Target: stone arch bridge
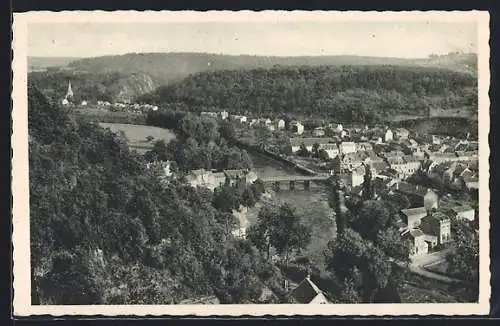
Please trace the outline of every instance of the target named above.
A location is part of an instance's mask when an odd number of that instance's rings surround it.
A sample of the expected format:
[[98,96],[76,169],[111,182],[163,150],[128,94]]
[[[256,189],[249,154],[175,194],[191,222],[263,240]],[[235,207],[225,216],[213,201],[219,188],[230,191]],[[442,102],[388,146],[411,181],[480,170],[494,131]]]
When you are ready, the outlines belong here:
[[299,183],[303,183],[303,190],[308,191],[310,187],[311,182],[323,182],[330,178],[331,174],[317,174],[319,175],[306,176],[298,175],[282,176],[278,176],[262,177],[261,179],[265,185],[270,185],[277,190],[281,189],[284,185],[288,185],[288,190],[300,190],[295,186]]

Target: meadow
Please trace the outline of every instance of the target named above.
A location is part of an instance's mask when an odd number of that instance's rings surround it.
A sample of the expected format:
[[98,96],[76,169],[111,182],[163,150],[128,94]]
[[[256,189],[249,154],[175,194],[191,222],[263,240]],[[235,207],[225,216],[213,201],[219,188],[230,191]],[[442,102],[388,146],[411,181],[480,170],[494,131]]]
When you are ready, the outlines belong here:
[[137,151],[142,153],[152,148],[155,141],[159,140],[163,140],[167,143],[175,137],[175,134],[171,131],[167,129],[143,125],[142,125],[111,123],[99,123],[103,128],[107,128],[116,133],[123,132],[131,149],[137,150]]

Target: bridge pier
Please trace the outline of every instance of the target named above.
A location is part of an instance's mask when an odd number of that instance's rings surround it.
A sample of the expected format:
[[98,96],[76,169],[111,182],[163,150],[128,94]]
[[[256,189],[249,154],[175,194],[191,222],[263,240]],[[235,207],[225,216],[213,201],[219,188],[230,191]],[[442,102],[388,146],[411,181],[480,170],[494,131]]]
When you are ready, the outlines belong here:
[[290,180],[289,185],[291,191],[295,190],[295,181],[291,181]]
[[310,180],[305,180],[304,183],[304,189],[305,191],[309,191],[310,189]]

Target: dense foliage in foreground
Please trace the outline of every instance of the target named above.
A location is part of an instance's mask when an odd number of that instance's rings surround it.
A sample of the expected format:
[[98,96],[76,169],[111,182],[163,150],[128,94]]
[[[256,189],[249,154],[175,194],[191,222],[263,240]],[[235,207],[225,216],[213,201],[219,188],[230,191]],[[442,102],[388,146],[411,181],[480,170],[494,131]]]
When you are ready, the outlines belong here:
[[125,142],[114,134],[94,124],[70,119],[60,108],[51,106],[42,94],[30,84],[29,91],[30,230],[31,234],[32,298],[34,304],[167,304],[201,296],[214,295],[223,303],[257,302],[264,284],[275,290],[280,279],[279,272],[274,266],[262,259],[256,248],[246,241],[234,239],[230,232],[236,226],[233,215],[214,208],[211,193],[174,182],[162,186],[156,175],[145,168],[143,158],[128,149]]
[[161,104],[182,103],[191,109],[199,111],[216,109],[258,115],[271,115],[296,114],[306,116],[319,115],[344,121],[368,123],[387,119],[398,114],[425,116],[430,108],[449,109],[467,108],[472,112],[477,111],[477,79],[472,75],[437,69],[414,67],[380,66],[349,66],[339,67],[329,66],[305,67],[276,67],[271,69],[231,70],[205,72],[190,76],[178,83],[159,88],[154,93],[140,97],[142,101]]

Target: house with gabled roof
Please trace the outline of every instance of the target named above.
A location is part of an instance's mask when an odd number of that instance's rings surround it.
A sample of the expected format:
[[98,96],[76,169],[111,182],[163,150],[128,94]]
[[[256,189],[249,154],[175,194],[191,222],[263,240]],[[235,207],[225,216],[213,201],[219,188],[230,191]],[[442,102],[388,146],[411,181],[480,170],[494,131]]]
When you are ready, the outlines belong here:
[[425,217],[428,213],[425,207],[416,207],[414,208],[410,208],[401,210],[401,217],[402,221],[406,224],[408,228],[415,228],[419,226],[421,222],[421,219]]
[[426,254],[428,253],[428,245],[425,239],[425,234],[419,228],[415,228],[413,229],[407,229],[401,234],[403,238],[409,240],[410,246],[410,252],[408,256],[413,257]]
[[424,233],[431,235],[436,236],[439,244],[443,244],[451,241],[451,225],[450,218],[442,212],[436,211],[431,214],[429,214],[422,218],[420,227]]
[[420,207],[425,206],[425,199],[427,198],[429,202],[434,203],[430,206],[437,206],[438,196],[433,190],[423,186],[411,184],[407,182],[398,182],[393,186],[393,190],[400,193],[405,194],[409,199],[412,206],[410,207]]
[[323,137],[312,137],[308,138],[298,137],[293,137],[289,139],[290,148],[292,153],[299,151],[301,145],[304,144],[308,151],[312,151],[312,149],[315,143],[316,143],[321,146],[321,145],[326,144],[334,144],[335,140],[333,138]]
[[305,304],[329,304],[331,303],[326,296],[325,292],[320,289],[315,283],[314,284],[308,275],[304,280],[300,282],[298,286],[291,292],[290,297],[294,303]]

